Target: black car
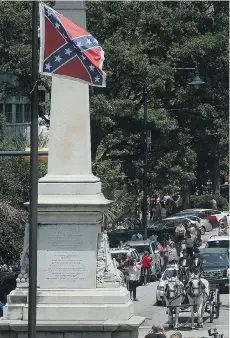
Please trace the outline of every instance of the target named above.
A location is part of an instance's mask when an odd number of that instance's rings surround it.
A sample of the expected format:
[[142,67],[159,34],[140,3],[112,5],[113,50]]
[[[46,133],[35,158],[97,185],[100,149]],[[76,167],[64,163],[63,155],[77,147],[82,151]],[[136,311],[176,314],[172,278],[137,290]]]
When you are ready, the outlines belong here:
[[219,289],[225,289],[229,288],[229,250],[227,249],[213,248],[202,248],[204,249],[200,249],[200,257],[202,262],[203,268],[203,277],[208,280],[210,284],[216,285]]
[[155,230],[155,232],[159,234],[159,235],[163,233],[171,235],[173,235],[175,234],[175,230],[178,225],[178,224],[182,223],[186,228],[186,221],[179,219],[166,219],[168,218],[161,220],[157,221],[151,225],[151,229]]
[[[115,248],[120,245],[120,242],[126,242],[132,240],[132,236],[135,234],[139,234],[138,233],[142,235],[143,238],[144,234],[144,230],[142,229],[117,229],[107,233],[109,240],[110,247]],[[158,233],[159,232],[154,230],[156,229],[148,228],[147,231],[147,236],[148,238],[153,235],[157,235]]]

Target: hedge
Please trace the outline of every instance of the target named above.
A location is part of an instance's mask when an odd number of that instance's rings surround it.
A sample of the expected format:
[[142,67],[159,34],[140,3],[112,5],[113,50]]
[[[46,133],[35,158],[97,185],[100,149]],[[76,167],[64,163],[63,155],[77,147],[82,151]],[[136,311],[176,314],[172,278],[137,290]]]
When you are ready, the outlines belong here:
[[203,195],[199,196],[193,195],[191,197],[190,195],[190,200],[193,207],[198,208],[202,208],[213,209],[213,203],[210,201],[213,199],[215,200],[217,204],[217,208],[221,210],[223,209],[225,210],[229,210],[229,205],[227,199],[221,196],[217,195]]

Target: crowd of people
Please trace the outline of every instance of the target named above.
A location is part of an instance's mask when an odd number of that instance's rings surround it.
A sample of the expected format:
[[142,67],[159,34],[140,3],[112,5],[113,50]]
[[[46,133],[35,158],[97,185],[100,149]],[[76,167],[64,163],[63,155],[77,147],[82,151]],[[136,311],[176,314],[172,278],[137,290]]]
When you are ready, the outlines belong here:
[[[161,272],[165,270],[167,265],[178,264],[181,258],[184,257],[192,258],[194,251],[194,249],[200,245],[201,237],[201,232],[194,222],[190,222],[186,228],[183,224],[180,224],[176,227],[174,236],[172,235],[166,235],[161,238],[155,235],[154,235],[149,238],[155,242],[156,250],[159,252],[161,261]],[[150,282],[151,266],[154,254],[151,255],[148,251],[145,251],[140,262],[132,258],[131,257],[131,253],[117,255],[116,259],[117,263],[117,268],[120,269],[128,282],[128,288],[130,292],[130,296],[135,302],[137,299],[137,287],[140,285],[146,285]],[[141,233],[139,238],[137,233],[136,235],[136,239],[132,238],[132,240],[138,240],[143,239]]]
[[179,192],[171,195],[167,193],[165,194],[153,194],[150,198],[148,202],[149,206],[149,219],[155,221],[161,219],[163,219],[169,215],[177,208],[182,205],[182,198]]

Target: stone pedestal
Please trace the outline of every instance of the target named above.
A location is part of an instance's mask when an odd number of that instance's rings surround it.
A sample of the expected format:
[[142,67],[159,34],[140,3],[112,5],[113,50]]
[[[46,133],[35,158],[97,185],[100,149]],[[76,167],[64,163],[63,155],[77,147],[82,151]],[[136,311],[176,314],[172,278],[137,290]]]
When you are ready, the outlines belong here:
[[[102,219],[103,212],[110,202],[101,193],[101,180],[92,174],[91,161],[89,98],[88,86],[69,79],[52,78],[51,120],[49,142],[48,174],[39,181],[38,212],[38,241],[37,314],[37,338],[81,338],[85,337],[104,338],[138,338],[138,327],[145,318],[133,316],[133,305],[126,288],[122,287],[112,261],[106,236],[101,235]],[[28,305],[28,284],[22,278],[16,289],[8,297],[8,302],[4,310],[4,317],[0,324],[0,337],[9,338],[27,338]],[[85,26],[85,17],[84,1],[56,1],[56,9],[81,25]],[[27,270],[28,241],[28,233],[26,232],[23,252],[22,265],[23,270]]]

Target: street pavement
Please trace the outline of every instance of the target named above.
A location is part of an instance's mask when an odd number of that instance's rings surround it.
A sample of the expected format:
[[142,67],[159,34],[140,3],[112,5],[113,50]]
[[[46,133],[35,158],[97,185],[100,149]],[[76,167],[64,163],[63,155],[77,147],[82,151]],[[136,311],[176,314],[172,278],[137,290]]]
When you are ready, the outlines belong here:
[[[163,306],[156,306],[156,289],[159,282],[154,282],[147,286],[141,286],[137,288],[137,295],[138,301],[134,303],[134,309],[135,315],[142,316],[146,318],[144,322],[139,329],[139,338],[144,338],[146,334],[150,331],[153,324],[159,325],[163,325],[169,337],[176,330],[172,331],[173,330],[168,331],[168,324],[166,310]],[[179,320],[179,327],[178,331],[182,333],[183,337],[189,337],[193,338],[204,337],[208,337],[208,329],[212,328],[216,328],[218,332],[224,334],[224,338],[230,338],[229,329],[229,293],[220,295],[221,306],[220,311],[220,317],[217,319],[214,318],[213,324],[209,322],[209,318],[207,313],[205,314],[204,323],[204,327],[201,329],[190,330],[190,312],[181,313]],[[212,233],[208,233],[202,236],[203,247],[211,235],[217,234],[217,229],[213,229]]]

